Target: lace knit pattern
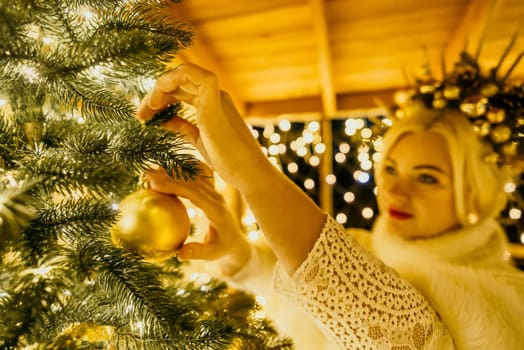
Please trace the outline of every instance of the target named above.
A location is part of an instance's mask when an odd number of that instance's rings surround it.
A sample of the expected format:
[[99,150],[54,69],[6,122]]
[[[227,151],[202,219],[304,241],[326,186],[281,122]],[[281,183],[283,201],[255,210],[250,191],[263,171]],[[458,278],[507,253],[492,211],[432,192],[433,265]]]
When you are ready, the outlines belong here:
[[[426,298],[408,282],[400,277],[396,272],[374,257],[360,245],[329,215],[324,229],[308,257],[294,275],[291,290],[280,290],[285,294],[291,296],[317,320],[336,340],[343,349],[361,349],[413,350],[433,348],[439,341],[433,338],[447,337],[447,330]],[[277,275],[277,290],[282,281],[278,281],[285,272],[279,271]]]

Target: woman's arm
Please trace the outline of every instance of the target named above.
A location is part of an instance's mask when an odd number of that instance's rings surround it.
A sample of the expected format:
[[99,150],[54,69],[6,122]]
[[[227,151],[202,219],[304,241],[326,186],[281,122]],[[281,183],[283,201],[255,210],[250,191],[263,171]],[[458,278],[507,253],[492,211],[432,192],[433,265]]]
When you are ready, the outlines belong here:
[[138,119],[148,120],[157,112],[175,101],[182,101],[193,105],[196,109],[196,127],[181,118],[175,117],[165,124],[165,128],[185,134],[187,138],[201,153],[207,161],[226,181],[239,190],[254,214],[278,259],[288,273],[292,274],[305,259],[317,238],[325,221],[325,213],[299,188],[269,162],[227,94],[220,91],[216,75],[202,68],[191,64],[184,64],[160,77],[153,89],[143,100],[138,112]]

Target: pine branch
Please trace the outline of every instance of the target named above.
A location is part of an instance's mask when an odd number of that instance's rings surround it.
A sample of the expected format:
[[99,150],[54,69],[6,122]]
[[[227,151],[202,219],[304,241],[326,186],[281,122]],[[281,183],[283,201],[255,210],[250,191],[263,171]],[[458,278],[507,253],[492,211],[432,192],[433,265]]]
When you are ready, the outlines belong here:
[[[47,205],[47,208],[40,208],[38,217],[32,221],[30,226],[26,229],[25,234],[28,246],[32,247],[33,254],[37,256],[50,252],[58,246],[73,250],[82,242],[108,236],[109,227],[115,222],[118,214],[117,210],[112,207],[110,203],[89,198],[79,200],[69,199],[53,205]],[[85,272],[79,268],[77,270],[83,272],[79,279],[85,278]],[[47,242],[43,246],[42,242]]]
[[99,85],[95,81],[81,80],[75,80],[71,78],[67,80],[57,80],[50,83],[50,94],[58,104],[63,106],[64,110],[71,111],[78,109],[80,113],[87,121],[100,122],[120,122],[134,118],[136,112],[135,108],[126,97],[120,95],[111,90]]
[[[97,272],[95,283],[99,285],[113,302],[113,309],[119,310],[121,314],[128,315],[131,331],[135,333],[140,332],[142,337],[148,338],[150,345],[154,343],[168,345],[172,349],[219,349],[218,344],[226,343],[224,336],[227,329],[219,322],[198,322],[194,312],[188,303],[179,303],[172,299],[162,286],[161,282],[157,278],[156,270],[149,265],[141,262],[137,256],[114,247],[94,242],[90,245],[85,247],[83,257],[88,265],[92,267],[95,260]],[[205,344],[213,347],[201,347]]]
[[115,161],[124,164],[129,168],[139,172],[150,170],[155,166],[159,166],[167,170],[170,176],[187,180],[195,178],[199,172],[199,165],[198,161],[192,154],[193,150],[184,140],[180,134],[174,133],[157,126],[153,126],[144,127],[134,121],[126,125],[122,125],[118,133],[115,132],[109,146],[110,152],[116,157]]
[[0,304],[0,312],[3,316],[0,320],[0,347],[5,349],[16,348],[21,343],[32,344],[35,330],[46,327],[49,316],[53,314],[53,309],[63,304],[65,296],[63,293],[74,284],[63,270],[66,265],[64,259],[58,256],[50,256],[46,259],[42,260],[33,268],[28,267],[21,257],[8,259],[3,259],[2,264],[4,269],[0,275],[0,289],[3,295]]
[[[0,181],[0,243],[3,248],[6,241],[15,239],[19,237],[20,233],[28,224],[31,219],[36,215],[36,211],[34,207],[34,200],[29,194],[36,184],[36,180],[22,179],[17,181],[13,178],[6,183]],[[13,187],[13,181],[17,183]],[[0,176],[3,175],[0,171]]]
[[107,157],[100,157],[97,159],[88,159],[91,161],[70,159],[67,155],[57,150],[46,150],[41,157],[25,164],[23,170],[32,175],[41,177],[42,180],[37,187],[41,194],[48,196],[57,193],[66,196],[78,196],[79,194],[96,198],[104,197],[106,193],[115,193],[119,191],[123,188],[130,188],[131,184],[129,174],[123,169],[117,165],[112,163]]

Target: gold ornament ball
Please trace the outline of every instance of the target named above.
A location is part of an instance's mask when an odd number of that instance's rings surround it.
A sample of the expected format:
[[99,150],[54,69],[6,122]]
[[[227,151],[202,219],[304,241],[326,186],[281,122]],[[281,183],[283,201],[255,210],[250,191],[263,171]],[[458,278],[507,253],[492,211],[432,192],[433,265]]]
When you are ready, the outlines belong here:
[[476,118],[482,115],[486,112],[487,107],[488,99],[484,97],[476,95],[477,96],[472,96],[464,99],[460,105],[460,109],[465,113],[471,118]]
[[511,130],[508,126],[504,125],[499,125],[492,130],[490,135],[492,140],[496,143],[503,143],[507,141],[511,138]]
[[444,88],[443,93],[444,97],[449,100],[455,100],[459,98],[460,96],[461,91],[460,87],[459,87],[455,85],[446,85]]
[[491,97],[497,94],[499,90],[498,86],[496,84],[492,83],[490,83],[483,85],[481,88],[481,94],[486,97]]
[[176,251],[182,246],[190,233],[191,225],[186,208],[178,197],[161,193],[148,189],[141,189],[125,197],[119,204],[121,215],[118,221],[111,229],[111,235],[114,245],[135,251],[144,256],[146,260],[153,262],[161,262],[174,256]]
[[487,116],[486,116],[490,123],[496,124],[500,123],[504,121],[506,116],[505,111],[504,109],[500,108],[490,108],[487,113]]
[[487,136],[490,133],[491,129],[491,125],[488,121],[481,119],[477,119],[473,124],[473,128],[475,132],[479,135],[483,137]]

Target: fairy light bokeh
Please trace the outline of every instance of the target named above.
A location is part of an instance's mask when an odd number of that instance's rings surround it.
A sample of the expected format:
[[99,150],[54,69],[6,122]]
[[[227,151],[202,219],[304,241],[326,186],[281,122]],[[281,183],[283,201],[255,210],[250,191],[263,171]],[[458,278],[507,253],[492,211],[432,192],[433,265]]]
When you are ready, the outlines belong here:
[[[253,134],[260,144],[263,151],[274,165],[307,193],[320,206],[320,186],[328,186],[333,196],[334,218],[346,227],[370,228],[378,212],[374,192],[373,163],[380,158],[382,138],[374,129],[385,127],[382,116],[374,116],[373,120],[364,115],[331,120],[332,144],[328,146],[323,140],[321,134],[321,123],[315,120],[305,121],[293,121],[283,118],[252,126]],[[328,147],[333,157],[331,171],[321,178],[320,165]]]

